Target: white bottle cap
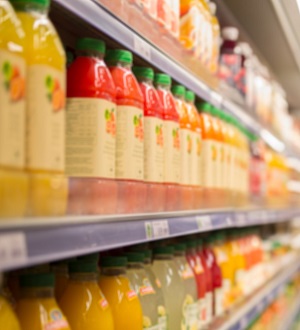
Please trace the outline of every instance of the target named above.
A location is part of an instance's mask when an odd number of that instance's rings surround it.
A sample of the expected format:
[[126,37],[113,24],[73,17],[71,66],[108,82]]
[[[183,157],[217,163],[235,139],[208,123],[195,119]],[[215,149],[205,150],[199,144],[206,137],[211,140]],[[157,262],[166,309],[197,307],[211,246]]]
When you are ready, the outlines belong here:
[[249,44],[246,42],[239,42],[238,45],[239,46],[241,50],[241,54],[245,56],[246,57],[250,57],[253,53],[253,51]]
[[235,41],[238,39],[239,35],[239,30],[237,28],[233,27],[226,27],[222,29],[222,35],[224,40],[228,40]]
[[217,7],[216,3],[212,2],[210,2],[209,5],[211,15],[215,16],[216,15]]

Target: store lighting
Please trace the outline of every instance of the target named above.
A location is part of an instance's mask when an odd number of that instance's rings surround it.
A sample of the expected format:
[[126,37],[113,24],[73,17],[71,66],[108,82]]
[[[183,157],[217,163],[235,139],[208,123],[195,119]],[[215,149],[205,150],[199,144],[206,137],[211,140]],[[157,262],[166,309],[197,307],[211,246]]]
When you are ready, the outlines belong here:
[[277,138],[267,130],[266,129],[262,129],[260,134],[263,140],[275,151],[280,153],[284,151],[285,149],[285,144]]

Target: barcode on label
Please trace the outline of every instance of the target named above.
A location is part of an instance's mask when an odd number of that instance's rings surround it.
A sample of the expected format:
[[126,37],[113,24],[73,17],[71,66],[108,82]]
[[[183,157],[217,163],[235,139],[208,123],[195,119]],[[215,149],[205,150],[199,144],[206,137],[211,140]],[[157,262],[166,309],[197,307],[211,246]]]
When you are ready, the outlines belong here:
[[14,233],[0,234],[0,267],[3,269],[11,266],[18,265],[26,262],[27,258],[27,254],[26,239],[24,233],[20,232],[16,232]]
[[211,217],[207,215],[208,216],[197,216],[196,218],[197,224],[199,229],[210,228],[212,227],[212,222]]
[[151,46],[144,40],[138,36],[135,35],[134,38],[134,48],[137,53],[145,59],[150,61],[151,59]]
[[159,220],[161,221],[145,222],[145,227],[146,235],[147,239],[157,238],[168,237],[169,235],[169,225],[167,220]]

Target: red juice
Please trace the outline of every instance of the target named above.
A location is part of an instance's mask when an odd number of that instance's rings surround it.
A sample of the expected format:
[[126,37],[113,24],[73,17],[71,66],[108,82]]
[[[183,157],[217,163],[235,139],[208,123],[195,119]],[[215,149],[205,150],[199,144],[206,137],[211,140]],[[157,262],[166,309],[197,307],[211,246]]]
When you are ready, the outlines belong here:
[[172,82],[170,76],[163,74],[155,74],[155,85],[163,107],[164,131],[164,182],[166,186],[166,205],[165,207],[166,211],[174,211],[180,209],[180,132],[179,117],[176,108],[176,103],[170,90]]
[[77,57],[68,68],[67,79],[67,93],[68,99],[66,117],[67,126],[66,147],[66,163],[67,173],[70,178],[69,213],[74,214],[107,214],[116,212],[118,188],[115,178],[116,119],[116,89],[110,73],[103,60],[105,52],[105,44],[100,40],[88,38],[78,39],[76,46]]
[[165,210],[165,202],[166,188],[163,183],[164,177],[164,133],[163,110],[158,94],[153,85],[154,76],[154,72],[151,68],[137,67],[133,67],[133,71],[139,82],[140,87],[144,97],[144,173],[145,183],[147,186],[147,196],[146,211],[151,212],[160,212]]
[[116,87],[117,118],[116,131],[116,177],[119,181],[118,213],[132,213],[143,212],[146,202],[146,186],[143,181],[144,179],[144,98],[141,89],[134,75],[131,70],[133,59],[131,52],[124,50],[109,50],[105,59],[108,65]]

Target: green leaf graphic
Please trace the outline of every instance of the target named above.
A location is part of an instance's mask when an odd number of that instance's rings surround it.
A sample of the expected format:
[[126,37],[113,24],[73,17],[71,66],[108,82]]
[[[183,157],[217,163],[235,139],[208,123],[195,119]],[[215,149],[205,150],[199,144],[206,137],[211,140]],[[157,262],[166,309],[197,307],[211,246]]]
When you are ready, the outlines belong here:
[[138,119],[137,115],[136,117],[135,115],[133,120],[134,126],[137,126],[139,122]]
[[48,91],[52,93],[54,89],[54,79],[49,75],[48,75],[45,80],[45,84],[48,90]]
[[11,64],[7,61],[3,63],[2,71],[6,79],[7,80],[11,80],[13,72],[13,69]]
[[106,109],[105,112],[105,119],[108,120],[110,119],[110,113],[108,109]]

